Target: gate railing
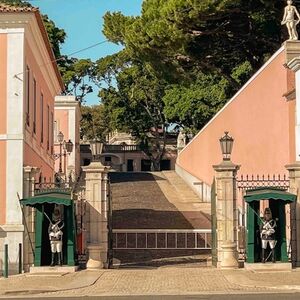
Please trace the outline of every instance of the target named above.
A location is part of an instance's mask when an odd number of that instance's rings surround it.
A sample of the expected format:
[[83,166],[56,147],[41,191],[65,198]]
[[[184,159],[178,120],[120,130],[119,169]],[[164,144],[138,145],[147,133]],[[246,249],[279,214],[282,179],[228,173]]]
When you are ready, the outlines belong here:
[[145,249],[151,250],[176,249],[181,250],[186,249],[191,250],[195,249],[202,250],[211,250],[211,229],[113,229],[113,249],[118,249],[147,250]]
[[285,174],[283,175],[278,174],[278,175],[272,174],[274,175],[242,175],[238,178],[236,178],[237,188],[240,190],[248,190],[260,188],[276,188],[281,189],[288,190],[289,186],[289,179]]

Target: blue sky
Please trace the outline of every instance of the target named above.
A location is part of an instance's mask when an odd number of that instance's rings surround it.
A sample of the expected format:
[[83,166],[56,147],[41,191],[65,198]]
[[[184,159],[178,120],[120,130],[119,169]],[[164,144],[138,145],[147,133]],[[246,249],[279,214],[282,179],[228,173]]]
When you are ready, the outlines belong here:
[[[141,7],[143,0],[35,0],[29,2],[36,6],[38,6],[43,14],[47,14],[56,24],[59,27],[64,29],[67,34],[67,38],[62,48],[62,54],[69,54],[97,43],[106,40],[102,33],[103,19],[103,15],[108,11],[120,11],[126,15],[139,15],[141,11]],[[105,43],[103,44],[75,55],[73,56],[80,58],[90,58],[94,60],[116,52],[120,50],[120,47],[111,43]],[[99,103],[99,99],[97,96],[98,91],[96,91],[92,94],[89,94],[86,98],[87,104],[94,104]]]

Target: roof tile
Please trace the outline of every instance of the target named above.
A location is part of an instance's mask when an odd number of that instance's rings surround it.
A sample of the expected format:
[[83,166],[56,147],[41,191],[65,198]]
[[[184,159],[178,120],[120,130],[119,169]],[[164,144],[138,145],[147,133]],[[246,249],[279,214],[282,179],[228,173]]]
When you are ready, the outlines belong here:
[[6,12],[10,13],[17,12],[35,12],[39,11],[39,9],[35,7],[25,7],[27,6],[21,7],[13,6],[6,4],[0,4],[0,12]]

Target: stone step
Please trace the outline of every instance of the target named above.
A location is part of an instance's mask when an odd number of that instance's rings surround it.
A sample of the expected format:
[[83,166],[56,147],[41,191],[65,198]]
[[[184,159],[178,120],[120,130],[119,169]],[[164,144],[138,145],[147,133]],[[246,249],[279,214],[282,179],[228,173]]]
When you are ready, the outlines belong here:
[[292,264],[290,263],[283,263],[279,262],[273,263],[266,262],[268,263],[245,263],[244,266],[246,270],[250,270],[258,272],[262,272],[281,271],[288,271],[292,269]]
[[78,271],[79,266],[56,266],[52,267],[48,266],[33,266],[35,267],[30,267],[30,273],[40,273],[38,274],[47,273],[59,273],[57,274],[64,273],[70,273]]

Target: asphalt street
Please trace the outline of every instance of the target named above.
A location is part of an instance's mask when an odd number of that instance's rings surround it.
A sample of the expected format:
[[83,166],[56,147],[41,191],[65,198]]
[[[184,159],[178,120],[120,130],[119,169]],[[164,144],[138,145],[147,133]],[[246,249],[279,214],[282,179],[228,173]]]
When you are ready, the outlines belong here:
[[239,294],[213,295],[183,295],[177,296],[173,295],[165,296],[166,295],[161,296],[157,295],[153,296],[147,296],[143,295],[139,296],[95,296],[73,297],[39,297],[28,295],[15,298],[10,297],[5,299],[16,300],[24,299],[45,300],[51,300],[55,299],[68,300],[81,300],[85,299],[92,300],[96,299],[107,300],[142,300],[140,299],[151,300],[161,299],[172,300],[192,300],[196,299],[205,300],[263,300],[300,300],[300,293],[293,293],[279,294],[275,293],[269,294],[257,294],[245,294],[237,295]]

